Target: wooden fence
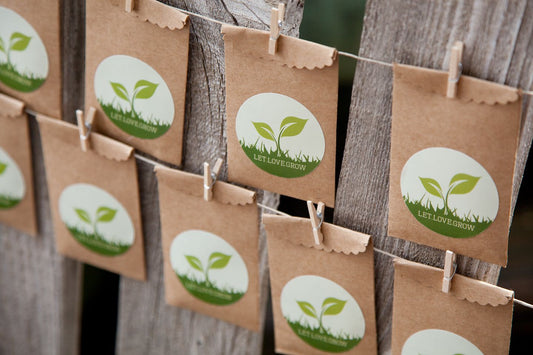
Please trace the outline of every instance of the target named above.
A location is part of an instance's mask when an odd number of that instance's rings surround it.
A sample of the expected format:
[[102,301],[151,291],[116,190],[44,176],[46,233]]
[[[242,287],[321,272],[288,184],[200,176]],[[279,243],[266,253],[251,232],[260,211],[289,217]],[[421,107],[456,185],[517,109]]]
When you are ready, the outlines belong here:
[[[466,45],[463,62],[466,74],[522,88],[530,88],[533,82],[533,3],[526,0],[447,0],[439,1],[417,0],[368,0],[360,54],[367,57],[439,69],[447,68],[447,50],[455,40],[463,40]],[[35,178],[40,235],[35,239],[0,225],[0,354],[76,354],[79,348],[82,277],[80,263],[56,255],[38,127],[31,121]],[[165,305],[158,201],[155,178],[150,165],[138,161],[148,274],[148,281],[144,283],[125,278],[120,281],[117,354],[260,354],[262,346],[262,333],[254,333],[199,314]],[[442,267],[444,252],[386,236],[387,214],[392,74],[390,67],[360,62],[355,76],[346,145],[337,194],[334,223],[374,235],[375,246],[408,259]],[[184,145],[184,170],[200,174],[202,162],[225,156],[226,146],[225,134],[224,55],[219,25],[192,17]],[[84,29],[84,0],[63,1],[63,111],[66,120],[74,122],[74,108],[83,107]],[[202,0],[166,0],[168,4],[229,23],[267,30],[271,8],[278,0],[223,1]],[[376,253],[376,298],[380,354],[390,353],[392,297],[392,263],[389,257]],[[520,147],[518,155],[514,193],[515,201],[533,134],[533,105],[531,99],[525,99]],[[497,282],[499,267],[461,256],[457,272],[493,283]],[[283,33],[296,37],[303,13],[304,0],[289,0]],[[268,271],[264,233],[261,245],[262,310],[264,315],[268,296]],[[262,202],[275,207],[279,196],[261,191]]]

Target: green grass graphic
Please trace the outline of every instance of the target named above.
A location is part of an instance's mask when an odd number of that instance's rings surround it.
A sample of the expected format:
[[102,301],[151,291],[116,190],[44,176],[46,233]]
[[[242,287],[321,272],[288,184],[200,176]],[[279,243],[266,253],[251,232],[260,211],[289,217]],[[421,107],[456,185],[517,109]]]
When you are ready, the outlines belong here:
[[13,207],[17,205],[23,199],[17,198],[16,198],[6,195],[0,194],[0,209],[8,209]]
[[46,79],[46,77],[38,77],[31,73],[23,73],[17,70],[15,66],[10,65],[5,62],[0,63],[0,81],[6,85],[16,90],[23,92],[31,92],[37,89],[42,86]]
[[464,216],[458,216],[456,209],[451,210],[447,210],[443,207],[434,206],[428,199],[424,204],[423,201],[425,194],[420,200],[416,201],[411,200],[408,196],[403,196],[405,203],[410,211],[418,221],[430,229],[438,233],[449,237],[458,238],[467,238],[472,237],[480,233],[486,229],[492,224],[493,220],[469,213]]
[[220,288],[215,283],[208,281],[198,279],[192,276],[175,272],[180,281],[190,294],[208,303],[219,305],[228,305],[234,303],[243,297],[244,292],[240,292],[230,288]]
[[67,225],[67,228],[75,239],[84,246],[93,251],[103,255],[110,256],[115,256],[123,253],[128,250],[131,246],[131,244],[114,243],[104,239],[101,235],[85,231],[76,226],[71,226]]
[[118,103],[105,103],[102,99],[98,99],[98,101],[103,110],[112,122],[118,127],[127,133],[136,137],[147,139],[153,139],[159,137],[168,131],[171,125],[171,124],[164,123],[157,119],[152,117],[148,118],[143,117],[142,113],[138,113],[133,111],[126,111]]
[[327,329],[320,330],[320,327],[314,327],[303,321],[291,321],[290,319],[286,318],[289,325],[296,334],[303,340],[310,345],[318,349],[325,351],[338,353],[347,351],[357,345],[361,341],[361,337],[353,337],[347,334],[339,333],[341,334],[333,334]]
[[301,154],[291,157],[288,150],[279,150],[269,149],[262,143],[258,147],[259,141],[258,139],[254,144],[247,144],[244,140],[240,140],[240,144],[243,150],[248,157],[256,166],[269,173],[279,177],[294,178],[305,176],[311,172],[320,164],[321,160],[316,157]]

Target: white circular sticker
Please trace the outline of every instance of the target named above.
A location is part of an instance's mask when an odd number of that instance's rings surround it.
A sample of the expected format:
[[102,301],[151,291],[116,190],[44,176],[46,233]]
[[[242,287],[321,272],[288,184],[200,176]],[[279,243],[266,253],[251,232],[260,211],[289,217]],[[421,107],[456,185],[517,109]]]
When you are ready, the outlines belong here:
[[306,107],[291,97],[274,93],[263,93],[248,98],[239,109],[236,119],[236,133],[243,151],[254,164],[263,170],[273,175],[289,178],[301,177],[311,173],[320,163],[323,158],[325,150],[325,140],[323,132],[318,121]]
[[38,34],[29,22],[14,11],[0,5],[0,81],[9,87],[18,91],[25,92],[31,92],[39,88],[45,81],[48,75],[49,69],[49,64],[47,52],[43,42]]
[[283,288],[281,295],[281,309],[284,317],[292,329],[303,341],[320,350],[331,352],[344,352],[356,346],[364,336],[365,328],[365,322],[363,314],[357,302],[343,287],[328,279],[312,275],[305,275],[293,278]]
[[26,192],[26,188],[23,175],[18,166],[5,150],[0,147],[0,210],[15,207],[24,197]]
[[401,190],[403,198],[409,210],[417,220],[428,228],[442,235],[457,238],[467,238],[475,236],[490,226],[496,218],[499,206],[498,192],[495,184],[488,172],[476,161],[464,153],[451,149],[441,147],[424,149],[414,154],[407,162],[403,168],[401,175]]
[[448,331],[436,329],[428,329],[426,330],[420,331],[410,336],[404,344],[402,350],[401,355],[419,355],[423,354],[440,355],[484,355],[476,346],[466,339],[458,335]]
[[246,266],[242,258],[235,248],[219,236],[202,230],[188,230],[176,236],[171,245],[170,252],[170,262],[176,275],[188,292],[197,298],[206,302],[217,305],[226,305],[234,303],[243,297],[248,288],[248,274]]
[[136,58],[124,55],[114,55],[105,59],[98,65],[94,79],[95,94],[102,109],[110,120],[123,131],[138,138],[149,139],[158,138],[168,131],[174,119],[174,102],[170,91],[165,81],[151,66]]
[[132,221],[125,208],[110,194],[101,188],[88,184],[79,183],[71,185],[64,189],[59,198],[59,211],[62,220],[73,237],[81,244],[90,250],[103,255],[110,256],[120,255],[128,250],[134,242],[134,229]]

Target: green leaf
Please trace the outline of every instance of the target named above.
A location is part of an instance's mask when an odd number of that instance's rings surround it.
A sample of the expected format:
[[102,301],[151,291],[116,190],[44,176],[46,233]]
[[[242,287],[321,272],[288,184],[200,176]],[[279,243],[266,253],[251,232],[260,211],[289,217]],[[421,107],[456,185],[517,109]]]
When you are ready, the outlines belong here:
[[98,222],[111,222],[114,218],[117,212],[117,210],[116,209],[112,209],[108,207],[99,207],[96,213],[96,217]]
[[129,100],[128,93],[126,89],[122,84],[115,82],[110,82],[111,85],[116,95],[120,98],[125,100],[129,102]]
[[324,313],[322,314],[327,315],[336,315],[342,312],[343,309],[347,301],[344,301],[331,297],[325,299],[322,305],[322,308],[325,309]]
[[452,177],[450,184],[451,187],[453,183],[453,188],[451,189],[450,194],[466,194],[472,191],[475,187],[480,178],[481,177],[476,177],[463,173],[459,173]]
[[301,119],[293,116],[285,117],[281,123],[280,127],[281,133],[282,131],[281,137],[297,136],[301,133],[305,126],[308,120],[306,119]]
[[193,256],[187,255],[185,255],[186,258],[189,264],[195,269],[201,272],[203,272],[203,267],[201,261],[197,258]]
[[435,196],[443,198],[442,197],[442,190],[438,182],[435,180],[431,178],[425,178],[419,177],[420,181],[422,182],[423,186],[427,192]]
[[5,45],[3,40],[0,36],[0,51],[4,53],[5,53]]
[[231,258],[231,255],[227,255],[222,253],[216,252],[215,252],[210,255],[209,260],[209,269],[221,269],[226,267],[229,262]]
[[91,224],[91,220],[90,216],[87,212],[82,209],[75,209],[75,211],[79,218],[83,221],[89,224]]
[[151,98],[154,94],[159,84],[154,83],[144,80],[140,80],[135,84],[135,89],[136,93],[134,95],[135,98],[142,99],[147,99]]
[[259,122],[252,122],[252,123],[257,131],[262,137],[275,142],[276,141],[274,133],[272,129],[267,123]]
[[304,301],[296,301],[299,306],[303,312],[303,313],[316,319],[318,319],[315,308],[309,303]]
[[4,173],[7,167],[7,164],[0,162],[0,175]]
[[24,51],[28,46],[30,42],[31,38],[31,37],[25,35],[19,32],[16,32],[11,35],[10,42],[10,48],[11,50],[20,51]]

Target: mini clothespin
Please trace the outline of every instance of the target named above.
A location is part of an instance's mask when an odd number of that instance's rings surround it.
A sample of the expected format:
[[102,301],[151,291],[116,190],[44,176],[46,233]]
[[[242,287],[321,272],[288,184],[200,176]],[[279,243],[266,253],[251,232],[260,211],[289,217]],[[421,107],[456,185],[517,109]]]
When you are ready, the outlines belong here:
[[204,162],[204,201],[211,201],[213,194],[213,187],[218,177],[218,175],[222,167],[223,161],[221,158],[218,158],[213,169],[211,171],[209,163]]
[[455,98],[457,91],[457,85],[461,76],[463,68],[462,63],[462,58],[464,46],[464,43],[460,41],[456,41],[452,47],[450,55],[449,68],[448,75],[447,98]]
[[284,19],[285,11],[285,3],[279,3],[277,9],[272,7],[271,12],[270,37],[269,42],[269,48],[268,50],[270,55],[274,55],[277,50],[277,41],[280,35],[280,30]]
[[456,254],[448,249],[445,255],[445,259],[444,272],[442,286],[442,292],[449,293],[451,286],[451,282],[456,272],[457,267],[456,258]]
[[86,118],[84,117],[84,113],[81,109],[76,111],[77,121],[79,131],[81,148],[83,152],[87,152],[90,148],[90,143],[89,139],[96,111],[94,107],[90,107],[87,114]]
[[312,201],[307,201],[308,210],[312,226],[314,239],[316,245],[320,245],[323,241],[323,234],[321,228],[324,218],[324,213],[325,205],[323,202],[319,202],[316,210]]
[[129,13],[133,11],[134,7],[134,0],[125,0],[125,11]]

